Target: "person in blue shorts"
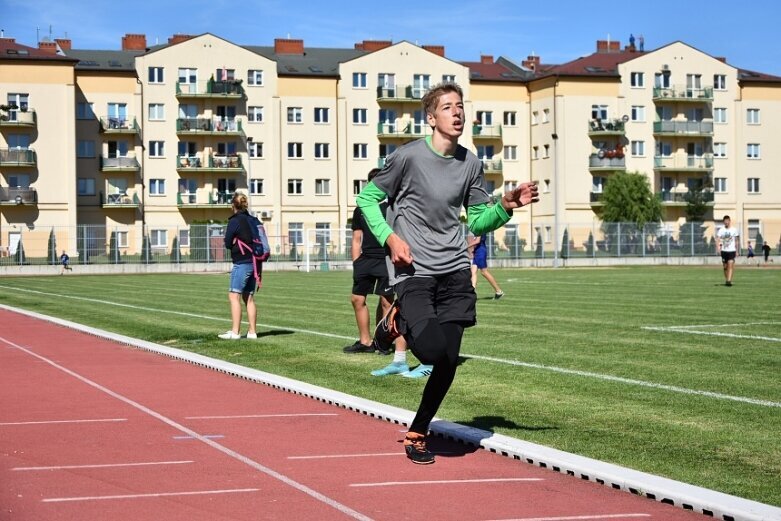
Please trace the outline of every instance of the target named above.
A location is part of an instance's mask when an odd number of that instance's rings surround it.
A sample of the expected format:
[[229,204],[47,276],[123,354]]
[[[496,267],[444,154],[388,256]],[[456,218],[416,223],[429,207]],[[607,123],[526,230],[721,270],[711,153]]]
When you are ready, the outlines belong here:
[[504,293],[488,269],[487,256],[487,248],[486,235],[484,234],[478,237],[472,235],[469,240],[469,246],[472,255],[471,274],[471,279],[472,285],[476,290],[477,280],[478,269],[483,277],[487,280],[494,290],[494,299],[497,300],[503,297]]
[[66,252],[64,249],[59,259],[62,266],[61,272],[61,276],[66,270],[71,271],[72,271],[72,269],[69,265],[69,257]]

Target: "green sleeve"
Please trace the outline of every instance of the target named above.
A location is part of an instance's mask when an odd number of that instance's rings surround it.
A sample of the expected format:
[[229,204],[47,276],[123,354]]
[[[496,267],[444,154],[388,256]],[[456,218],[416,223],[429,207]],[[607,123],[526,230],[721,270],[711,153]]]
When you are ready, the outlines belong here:
[[357,205],[362,211],[366,224],[381,245],[384,245],[387,238],[394,232],[387,223],[380,208],[380,203],[387,198],[387,195],[372,182],[369,182],[366,186],[356,198]]
[[511,217],[511,213],[508,213],[501,204],[488,205],[484,203],[482,204],[474,205],[467,207],[467,213],[468,227],[473,234],[479,236],[499,228],[508,222]]

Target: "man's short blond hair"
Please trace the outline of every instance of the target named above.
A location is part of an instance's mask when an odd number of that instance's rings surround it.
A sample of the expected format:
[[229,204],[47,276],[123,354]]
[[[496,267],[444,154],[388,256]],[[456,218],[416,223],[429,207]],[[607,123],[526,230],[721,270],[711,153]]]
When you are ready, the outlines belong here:
[[463,101],[463,90],[459,85],[453,82],[442,82],[432,87],[422,98],[422,103],[425,114],[434,114],[439,102],[439,98],[443,95],[452,92],[456,92]]

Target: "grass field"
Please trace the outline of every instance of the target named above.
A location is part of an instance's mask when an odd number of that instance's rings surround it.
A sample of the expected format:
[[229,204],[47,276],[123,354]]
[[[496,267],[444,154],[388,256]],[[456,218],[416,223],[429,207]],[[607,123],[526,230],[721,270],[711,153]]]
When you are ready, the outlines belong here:
[[[478,281],[478,326],[467,331],[462,350],[464,360],[439,417],[770,504],[781,505],[781,270],[738,265],[733,288],[724,287],[721,267],[689,267],[493,270],[507,297],[495,302],[485,280]],[[416,408],[424,381],[395,377],[375,378],[368,372],[386,364],[390,358],[373,355],[344,355],[340,349],[355,339],[355,324],[349,300],[350,272],[302,273],[267,273],[260,297],[259,340],[221,341],[215,335],[228,329],[227,275],[181,275],[8,277],[0,278],[0,302],[215,357],[412,410]]]

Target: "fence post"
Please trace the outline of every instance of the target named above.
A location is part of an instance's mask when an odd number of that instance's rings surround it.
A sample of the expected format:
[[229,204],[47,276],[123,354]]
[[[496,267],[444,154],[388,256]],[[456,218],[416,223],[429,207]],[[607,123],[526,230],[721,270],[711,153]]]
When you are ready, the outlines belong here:
[[305,262],[304,261],[305,267],[305,272],[310,272],[310,258],[309,235],[309,230],[304,230],[304,244],[305,252],[304,256]]
[[617,223],[617,257],[621,257],[621,222]]

